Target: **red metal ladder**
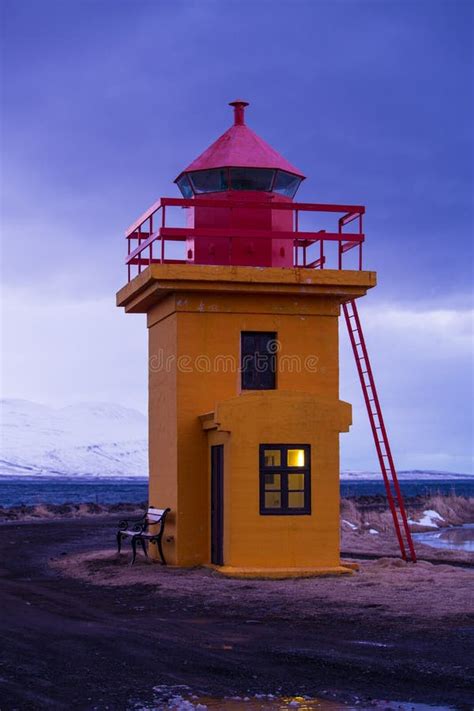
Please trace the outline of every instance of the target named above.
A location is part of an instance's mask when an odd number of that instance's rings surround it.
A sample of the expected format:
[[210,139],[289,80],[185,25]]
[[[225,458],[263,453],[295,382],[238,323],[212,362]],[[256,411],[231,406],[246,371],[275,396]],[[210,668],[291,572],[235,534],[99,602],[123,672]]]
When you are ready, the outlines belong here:
[[401,492],[378,396],[357,308],[355,301],[351,300],[342,305],[343,310],[357,367],[378,457],[388,500],[401,553],[403,559],[416,562],[416,555],[406,513],[403,497]]

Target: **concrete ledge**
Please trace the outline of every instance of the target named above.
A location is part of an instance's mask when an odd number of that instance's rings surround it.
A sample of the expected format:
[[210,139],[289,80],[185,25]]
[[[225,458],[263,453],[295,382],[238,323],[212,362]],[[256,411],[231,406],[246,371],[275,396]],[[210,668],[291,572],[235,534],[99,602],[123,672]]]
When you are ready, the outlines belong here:
[[254,294],[288,295],[300,297],[328,296],[335,297],[341,303],[365,295],[368,289],[376,286],[376,274],[372,271],[290,268],[197,265],[187,264],[152,264],[117,293],[117,306],[124,307],[127,312],[144,313],[167,295],[174,292],[190,292],[202,294]]
[[341,565],[346,568],[348,568],[352,570],[357,572],[360,568],[360,564],[355,562],[349,561],[341,561]]
[[352,564],[331,567],[311,568],[255,568],[224,566],[208,565],[206,566],[227,577],[254,579],[272,579],[276,580],[280,579],[297,578],[322,577],[338,575],[353,574],[355,569]]

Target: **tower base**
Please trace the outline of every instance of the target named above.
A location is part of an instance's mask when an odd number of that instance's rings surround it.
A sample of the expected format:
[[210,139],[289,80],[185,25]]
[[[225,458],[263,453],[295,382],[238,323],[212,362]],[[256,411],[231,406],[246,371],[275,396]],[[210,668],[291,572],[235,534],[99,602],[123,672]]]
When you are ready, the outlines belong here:
[[279,579],[298,578],[321,577],[337,575],[353,574],[358,568],[355,564],[345,564],[337,566],[329,567],[303,568],[272,568],[242,567],[222,566],[210,565],[206,566],[227,577],[251,579]]

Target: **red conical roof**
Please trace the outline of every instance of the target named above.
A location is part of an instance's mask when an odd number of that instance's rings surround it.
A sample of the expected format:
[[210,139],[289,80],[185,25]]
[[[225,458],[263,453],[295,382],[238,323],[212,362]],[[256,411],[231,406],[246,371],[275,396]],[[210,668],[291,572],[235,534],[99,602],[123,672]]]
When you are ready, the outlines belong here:
[[184,170],[179,174],[195,171],[226,167],[245,167],[279,169],[296,175],[302,178],[306,177],[244,123],[244,110],[248,103],[243,101],[235,101],[230,104],[234,109],[234,124]]

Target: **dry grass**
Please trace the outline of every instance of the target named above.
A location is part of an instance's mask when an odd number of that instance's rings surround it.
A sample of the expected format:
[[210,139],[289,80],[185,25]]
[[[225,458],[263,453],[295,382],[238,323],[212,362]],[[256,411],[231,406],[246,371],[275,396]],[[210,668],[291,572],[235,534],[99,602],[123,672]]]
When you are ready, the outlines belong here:
[[466,523],[474,523],[474,497],[463,497],[452,495],[446,496],[438,495],[430,498],[426,501],[425,508],[437,511],[443,518],[447,525],[460,525]]
[[[417,499],[415,505],[408,503],[407,508],[408,518],[415,521],[420,520],[425,510],[434,510],[442,517],[443,521],[437,521],[438,527],[457,525],[474,522],[474,497],[464,497],[452,495],[446,496],[438,495],[432,497]],[[341,499],[341,518],[343,530],[353,530],[350,525],[344,523],[344,521],[356,526],[358,531],[365,531],[373,529],[380,533],[390,533],[393,529],[393,525],[391,513],[388,507],[382,510],[376,505],[372,508],[368,505],[362,506],[358,499]],[[431,527],[416,525],[412,525],[412,529],[418,531],[430,531]]]
[[168,595],[179,600],[183,607],[198,604],[213,610],[217,604],[223,614],[249,614],[253,620],[268,618],[294,619],[295,614],[302,619],[310,619],[324,613],[325,609],[337,607],[353,617],[367,614],[367,608],[376,608],[378,614],[407,617],[413,625],[420,618],[437,618],[469,614],[474,611],[474,599],[471,592],[474,581],[474,571],[421,561],[415,565],[387,558],[361,563],[359,572],[351,576],[281,580],[246,580],[230,579],[204,568],[186,569],[164,568],[156,564],[146,562],[140,557],[134,567],[128,566],[129,555],[118,556],[111,549],[67,556],[52,562],[52,566],[63,575],[81,579],[100,586],[123,586],[148,585],[159,595]]
[[98,504],[90,502],[91,503],[74,504],[70,503],[58,504],[48,504],[24,505],[5,508],[0,506],[0,522],[31,520],[69,518],[112,515],[119,518],[122,513],[128,515],[140,515],[145,508],[145,504],[124,503],[110,504]]

